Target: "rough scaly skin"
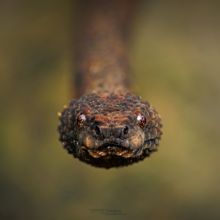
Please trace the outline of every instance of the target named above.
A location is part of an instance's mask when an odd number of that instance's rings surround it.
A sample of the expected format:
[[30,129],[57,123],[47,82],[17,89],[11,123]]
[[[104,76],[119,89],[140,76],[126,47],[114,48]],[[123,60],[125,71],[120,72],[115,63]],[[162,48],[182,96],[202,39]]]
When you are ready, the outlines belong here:
[[[60,140],[67,151],[75,157],[85,162],[94,166],[107,168],[125,166],[140,161],[149,156],[152,152],[156,151],[162,134],[161,128],[162,126],[160,118],[155,109],[139,97],[132,94],[128,91],[127,77],[129,70],[128,60],[126,48],[125,28],[128,24],[128,19],[132,6],[129,0],[117,0],[107,1],[93,0],[82,7],[84,12],[85,19],[81,22],[78,31],[78,45],[76,49],[77,58],[76,63],[77,94],[79,98],[71,101],[68,107],[65,107],[63,111],[60,115],[60,123],[58,128],[60,135]],[[102,3],[111,2],[106,5]]]
[[[64,110],[60,118],[61,123],[59,127],[60,139],[67,150],[76,157],[83,161],[95,166],[108,168],[128,165],[143,159],[148,156],[153,152],[157,150],[157,146],[159,142],[161,134],[161,124],[160,119],[157,113],[147,102],[143,102],[140,98],[129,93],[123,94],[109,94],[99,95],[95,93],[91,93],[91,94],[83,96],[80,99],[71,101],[70,105]],[[142,125],[137,119],[140,116],[145,117],[146,123]],[[80,118],[83,114],[87,119],[81,122],[76,118]]]

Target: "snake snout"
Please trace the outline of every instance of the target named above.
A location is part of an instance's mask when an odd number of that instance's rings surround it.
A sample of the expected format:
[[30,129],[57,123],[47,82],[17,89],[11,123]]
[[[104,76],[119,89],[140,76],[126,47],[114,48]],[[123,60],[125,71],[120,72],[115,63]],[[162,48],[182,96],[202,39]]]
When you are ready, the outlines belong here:
[[94,127],[94,131],[97,136],[102,137],[105,139],[106,138],[111,138],[111,137],[123,139],[127,138],[127,137],[129,133],[129,127],[125,125],[125,126],[106,127],[106,126],[97,125]]

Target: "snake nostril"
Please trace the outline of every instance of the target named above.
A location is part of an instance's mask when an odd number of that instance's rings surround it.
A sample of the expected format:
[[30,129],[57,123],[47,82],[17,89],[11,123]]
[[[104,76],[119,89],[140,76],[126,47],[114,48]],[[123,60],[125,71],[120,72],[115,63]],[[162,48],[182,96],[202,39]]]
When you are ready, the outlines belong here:
[[128,126],[125,126],[122,130],[122,135],[127,135],[129,131],[129,130]]
[[96,134],[99,135],[101,134],[101,129],[99,128],[100,127],[96,125],[94,128]]

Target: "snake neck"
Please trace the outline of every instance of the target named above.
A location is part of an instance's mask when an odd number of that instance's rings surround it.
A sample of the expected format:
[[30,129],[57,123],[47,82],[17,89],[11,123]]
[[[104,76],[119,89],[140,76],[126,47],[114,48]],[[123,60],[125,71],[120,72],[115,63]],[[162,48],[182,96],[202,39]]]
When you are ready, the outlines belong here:
[[84,94],[87,94],[92,92],[99,93],[123,93],[127,92],[129,81],[128,77],[130,70],[128,53],[127,48],[127,35],[130,24],[130,19],[132,14],[135,1],[123,0],[113,0],[109,1],[101,0],[91,0],[87,1],[79,1],[81,10],[79,10],[82,15],[78,15],[84,19],[77,20],[77,26],[75,32],[77,45],[75,45],[75,62],[76,74],[75,80],[76,96],[79,97]]

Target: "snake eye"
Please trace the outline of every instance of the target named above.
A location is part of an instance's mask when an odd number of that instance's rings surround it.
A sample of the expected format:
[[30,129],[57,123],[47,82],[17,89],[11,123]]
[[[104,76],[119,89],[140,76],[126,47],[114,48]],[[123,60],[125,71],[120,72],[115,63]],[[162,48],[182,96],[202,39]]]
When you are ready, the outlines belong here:
[[86,116],[84,114],[80,114],[77,118],[77,125],[79,126],[83,126],[86,120]]
[[138,114],[137,117],[137,121],[139,125],[141,128],[145,127],[147,121],[146,117],[141,114]]

